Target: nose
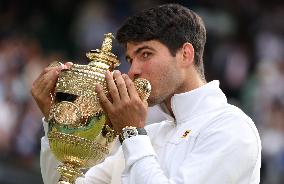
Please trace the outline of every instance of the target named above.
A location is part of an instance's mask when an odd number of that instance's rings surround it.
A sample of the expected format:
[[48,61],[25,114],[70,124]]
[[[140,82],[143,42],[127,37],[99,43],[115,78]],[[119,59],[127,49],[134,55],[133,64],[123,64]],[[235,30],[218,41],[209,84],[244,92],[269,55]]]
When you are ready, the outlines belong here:
[[141,71],[141,66],[139,62],[133,60],[133,61],[128,72],[128,76],[133,80],[140,77],[141,75],[142,69]]

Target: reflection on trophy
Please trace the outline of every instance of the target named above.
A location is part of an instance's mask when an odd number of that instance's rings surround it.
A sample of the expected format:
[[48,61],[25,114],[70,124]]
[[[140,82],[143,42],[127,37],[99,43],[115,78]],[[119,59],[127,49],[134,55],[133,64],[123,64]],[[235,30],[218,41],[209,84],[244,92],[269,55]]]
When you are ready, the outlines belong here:
[[[115,133],[107,123],[107,118],[100,106],[98,98],[95,92],[95,84],[100,83],[103,87],[105,94],[108,95],[108,91],[104,75],[107,70],[112,71],[115,67],[119,65],[119,61],[115,55],[111,53],[112,43],[112,34],[108,32],[105,36],[101,49],[92,50],[86,54],[90,62],[88,65],[82,65],[74,64],[70,69],[62,71],[58,79],[55,90],[55,95],[48,120],[49,124],[48,136],[50,147],[56,158],[63,163],[57,169],[61,175],[58,183],[63,184],[68,184],[75,183],[76,178],[83,175],[82,168],[88,168],[102,162],[109,152],[113,141],[116,137]],[[134,83],[138,93],[142,100],[147,100],[150,94],[151,88],[150,83],[146,80],[141,78],[135,80]]]

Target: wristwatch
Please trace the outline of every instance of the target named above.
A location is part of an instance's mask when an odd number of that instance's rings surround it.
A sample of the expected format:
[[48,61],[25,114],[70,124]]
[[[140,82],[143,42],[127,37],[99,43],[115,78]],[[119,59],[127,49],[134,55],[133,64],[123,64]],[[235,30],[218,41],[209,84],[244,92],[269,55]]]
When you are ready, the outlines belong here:
[[119,140],[121,144],[122,144],[124,140],[138,135],[147,135],[147,133],[145,129],[143,128],[138,128],[130,126],[126,126],[126,127],[122,129],[122,133],[119,134]]

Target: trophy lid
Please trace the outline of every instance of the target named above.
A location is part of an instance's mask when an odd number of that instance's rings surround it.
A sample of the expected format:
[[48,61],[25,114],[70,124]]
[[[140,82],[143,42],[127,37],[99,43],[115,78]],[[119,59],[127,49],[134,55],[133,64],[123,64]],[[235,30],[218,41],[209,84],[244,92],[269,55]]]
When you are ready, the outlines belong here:
[[111,70],[111,71],[120,64],[119,60],[118,60],[116,55],[111,52],[112,48],[112,39],[114,39],[114,37],[112,33],[106,33],[105,36],[101,49],[98,49],[92,50],[86,53],[87,58],[90,60],[89,66],[98,66],[99,63],[101,63],[109,66],[109,70]]
[[107,70],[114,71],[112,70],[120,64],[120,63],[116,55],[111,52],[112,48],[112,40],[114,37],[111,32],[105,35],[105,37],[101,49],[92,50],[86,53],[86,55],[91,62],[87,65],[83,65],[75,64],[69,69],[61,72],[57,82],[55,92],[60,92],[72,94],[77,95],[92,96],[96,95],[95,91],[95,87],[94,83],[99,83],[106,89],[105,81],[105,77],[104,75]]

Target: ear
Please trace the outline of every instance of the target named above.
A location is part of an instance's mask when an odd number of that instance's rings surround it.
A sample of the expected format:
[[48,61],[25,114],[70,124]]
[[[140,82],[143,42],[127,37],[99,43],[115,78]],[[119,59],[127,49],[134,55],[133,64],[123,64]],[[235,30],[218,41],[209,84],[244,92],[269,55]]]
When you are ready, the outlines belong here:
[[185,67],[192,66],[194,63],[194,49],[191,43],[187,42],[185,43],[184,43],[180,51],[181,51],[182,57],[181,66]]

